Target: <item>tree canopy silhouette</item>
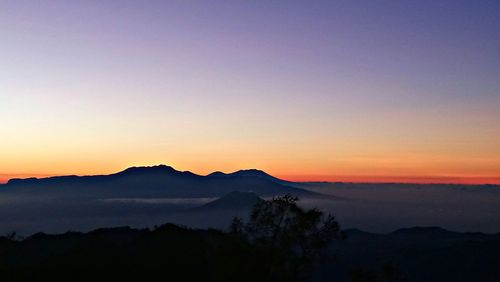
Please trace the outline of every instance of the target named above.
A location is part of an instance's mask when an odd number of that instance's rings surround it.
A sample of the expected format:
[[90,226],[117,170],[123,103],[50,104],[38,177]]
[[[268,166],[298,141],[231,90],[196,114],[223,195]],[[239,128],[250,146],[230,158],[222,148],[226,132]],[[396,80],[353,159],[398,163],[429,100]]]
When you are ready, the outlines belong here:
[[0,241],[0,273],[3,281],[68,281],[90,281],[99,276],[99,280],[120,281],[135,281],[152,280],[166,274],[170,280],[219,282],[226,281],[307,281],[315,260],[340,233],[338,224],[332,216],[326,216],[320,211],[315,209],[307,210],[298,206],[296,197],[287,195],[266,200],[258,200],[246,222],[239,218],[234,219],[229,232],[215,229],[196,230],[171,224],[166,224],[152,229],[134,229],[126,227],[96,230],[88,233],[70,232],[57,235],[38,233],[18,242],[14,233]]
[[310,273],[314,261],[325,251],[332,240],[341,238],[340,227],[334,216],[325,214],[316,208],[307,210],[297,205],[298,197],[286,195],[272,198],[271,200],[258,202],[252,210],[249,221],[245,223],[241,218],[234,218],[229,232],[240,237],[253,247],[250,255],[259,260],[258,266],[263,268],[263,280],[276,281],[304,281]]

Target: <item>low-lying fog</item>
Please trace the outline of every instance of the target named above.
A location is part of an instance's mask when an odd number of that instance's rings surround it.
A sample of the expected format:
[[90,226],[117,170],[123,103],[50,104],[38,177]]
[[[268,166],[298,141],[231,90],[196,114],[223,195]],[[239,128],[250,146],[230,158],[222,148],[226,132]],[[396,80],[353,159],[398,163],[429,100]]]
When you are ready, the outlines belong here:
[[500,190],[498,186],[465,186],[443,185],[365,184],[358,185],[339,184],[320,184],[308,187],[309,190],[342,198],[338,200],[304,199],[303,204],[308,207],[317,207],[325,211],[334,213],[344,228],[358,228],[366,231],[381,232],[389,232],[403,227],[424,226],[437,226],[454,231],[495,233],[500,232]]
[[[390,232],[403,227],[424,226],[437,226],[456,231],[496,233],[500,231],[500,188],[493,186],[453,186],[431,185],[375,184],[341,184],[323,183],[321,184],[309,184],[300,187],[326,195],[325,197],[302,198],[300,203],[307,208],[316,207],[322,210],[336,215],[343,228],[354,228],[374,232]],[[98,228],[118,226],[149,227],[169,222],[200,228],[226,228],[233,216],[243,217],[248,214],[248,210],[197,210],[196,208],[216,199],[216,198],[117,198],[91,200],[57,199],[42,199],[2,195],[0,199],[0,234],[16,231],[24,236],[41,231],[45,232],[86,231]]]

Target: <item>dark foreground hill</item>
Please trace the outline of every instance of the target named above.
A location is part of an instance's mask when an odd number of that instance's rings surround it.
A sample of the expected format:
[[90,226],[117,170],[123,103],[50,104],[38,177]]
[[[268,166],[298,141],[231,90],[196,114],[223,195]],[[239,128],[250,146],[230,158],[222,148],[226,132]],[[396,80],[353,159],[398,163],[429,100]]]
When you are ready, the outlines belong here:
[[[243,244],[227,233],[215,230],[194,230],[167,224],[153,230],[124,228],[101,229],[87,233],[70,232],[58,235],[36,234],[21,241],[0,238],[0,274],[3,281],[219,281],[265,281],[266,274],[260,271],[259,260],[252,256],[251,247]],[[395,277],[405,279],[396,281],[500,281],[500,235],[487,235],[479,233],[457,233],[435,228],[410,228],[384,235],[363,232],[358,230],[346,230],[346,239],[337,242],[330,248],[336,259],[318,264],[313,279],[317,281],[351,281],[352,277],[365,281],[389,281],[372,279],[383,277],[384,265],[391,265]]]
[[335,252],[339,258],[332,268],[323,269],[326,277],[331,276],[342,278],[341,281],[355,272],[364,276],[376,275],[381,276],[388,266],[394,269],[404,281],[436,281],[500,281],[500,270],[497,266],[500,262],[500,234],[466,233],[453,232],[437,227],[416,227],[402,229],[386,234],[376,234],[355,230],[349,230],[345,231],[347,239],[335,246]]

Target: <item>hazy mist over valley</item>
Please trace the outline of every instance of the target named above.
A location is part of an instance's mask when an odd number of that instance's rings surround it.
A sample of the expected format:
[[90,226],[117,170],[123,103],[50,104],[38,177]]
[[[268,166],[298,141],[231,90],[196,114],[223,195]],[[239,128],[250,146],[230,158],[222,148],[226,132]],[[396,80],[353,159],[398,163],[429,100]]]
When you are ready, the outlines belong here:
[[385,233],[406,227],[421,226],[439,226],[453,231],[495,233],[500,232],[500,187],[493,185],[396,184],[392,183],[383,184],[335,183],[305,183],[284,181],[257,170],[244,170],[231,174],[214,174],[202,176],[187,172],[180,172],[168,166],[131,168],[119,173],[107,176],[61,177],[38,179],[12,180],[7,184],[0,186],[0,216],[2,220],[0,231],[5,234],[11,230],[26,235],[41,231],[45,232],[86,231],[102,227],[119,226],[149,227],[166,222],[171,222],[195,228],[228,228],[229,221],[235,216],[247,217],[252,205],[230,205],[202,210],[196,209],[234,191],[249,192],[268,199],[276,195],[293,194],[299,196],[301,205],[308,208],[317,208],[336,215],[343,228],[355,228],[367,231]]

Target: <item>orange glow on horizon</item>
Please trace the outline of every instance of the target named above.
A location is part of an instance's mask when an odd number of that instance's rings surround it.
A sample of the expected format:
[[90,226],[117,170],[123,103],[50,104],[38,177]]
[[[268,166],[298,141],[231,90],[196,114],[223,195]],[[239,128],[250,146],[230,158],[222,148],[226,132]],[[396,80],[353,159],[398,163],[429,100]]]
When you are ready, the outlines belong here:
[[[267,173],[284,180],[299,182],[341,182],[364,183],[404,183],[427,184],[463,184],[478,185],[489,184],[500,185],[500,177],[465,176],[411,176],[367,175],[301,175],[279,174],[274,174],[270,171],[266,171]],[[37,174],[32,174],[26,173],[24,174],[17,173],[13,174],[0,174],[0,184],[7,183],[10,179],[17,178],[29,178],[34,177],[39,178],[66,175],[69,175],[67,173]],[[115,173],[119,171],[114,171],[110,172],[82,173],[76,175],[98,175]],[[201,175],[205,175],[209,173],[198,173]]]
[[412,176],[375,176],[353,175],[324,176],[306,175],[283,175],[278,178],[299,182],[341,182],[364,183],[391,183],[436,184],[463,184],[478,185],[489,184],[500,185],[500,177],[461,177],[439,176],[430,176],[426,177]]

